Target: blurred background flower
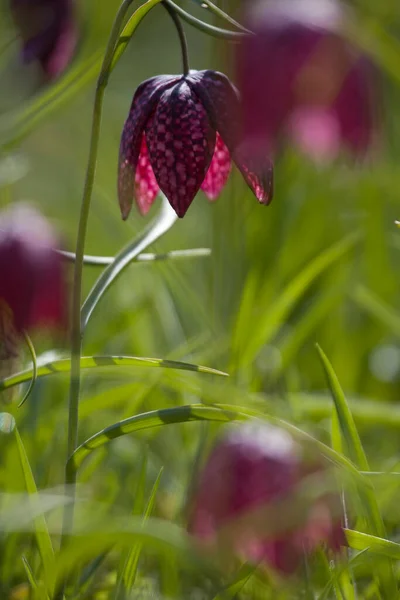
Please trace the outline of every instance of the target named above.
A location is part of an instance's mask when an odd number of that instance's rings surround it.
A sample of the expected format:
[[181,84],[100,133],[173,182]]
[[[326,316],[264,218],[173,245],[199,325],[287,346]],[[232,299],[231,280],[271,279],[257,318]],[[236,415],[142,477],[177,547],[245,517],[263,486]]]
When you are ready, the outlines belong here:
[[73,0],[10,0],[11,10],[22,41],[22,59],[26,62],[38,61],[46,78],[53,79],[59,76],[66,69],[73,57],[77,43],[77,27],[74,14]]
[[315,455],[310,458],[304,448],[285,431],[269,425],[253,422],[232,428],[213,448],[197,483],[189,520],[189,531],[197,537],[201,547],[217,550],[225,559],[236,555],[256,563],[264,563],[283,573],[292,573],[299,567],[304,551],[312,553],[321,543],[337,553],[345,540],[340,520],[340,499],[338,493],[327,492],[328,470],[322,457]]
[[246,136],[256,152],[277,150],[282,142],[290,143],[317,161],[332,160],[343,150],[356,155],[364,154],[374,139],[375,117],[374,94],[377,81],[374,69],[367,58],[350,43],[346,36],[346,27],[349,16],[347,11],[337,0],[258,0],[251,3],[245,3],[243,18],[246,25],[255,33],[238,46],[237,61],[238,79],[243,98],[243,126]]

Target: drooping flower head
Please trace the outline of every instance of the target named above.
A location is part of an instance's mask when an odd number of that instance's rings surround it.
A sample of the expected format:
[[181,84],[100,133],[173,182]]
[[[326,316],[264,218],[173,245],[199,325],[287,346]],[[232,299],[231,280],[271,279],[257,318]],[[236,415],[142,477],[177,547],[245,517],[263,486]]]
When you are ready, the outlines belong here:
[[10,0],[12,13],[23,41],[22,54],[23,60],[27,62],[38,61],[46,77],[53,79],[60,75],[66,68],[72,59],[77,43],[77,31],[72,0]]
[[128,217],[134,198],[141,213],[147,213],[160,188],[179,217],[183,217],[199,189],[203,190],[209,199],[213,200],[219,195],[227,180],[232,159],[261,203],[268,204],[272,197],[272,165],[266,155],[258,164],[251,164],[242,146],[239,131],[239,101],[237,91],[226,76],[221,73],[212,71],[191,71],[188,75],[182,76],[167,75],[154,77],[142,83],[135,93],[129,114],[124,126],[120,145],[118,193],[123,219]]
[[338,0],[257,0],[246,4],[244,15],[245,24],[256,34],[247,38],[238,48],[237,59],[238,79],[243,101],[243,130],[255,146],[276,150],[282,140],[290,141],[314,159],[332,159],[344,148],[356,155],[364,153],[373,139],[375,119],[374,114],[373,90],[375,75],[371,64],[343,35],[347,14]]
[[[325,480],[328,470],[321,457],[315,457],[310,461],[305,450],[286,431],[259,422],[242,424],[229,431],[214,447],[200,475],[192,503],[188,529],[197,538],[201,547],[259,563],[264,563],[282,573],[292,573],[298,568],[304,551],[311,552],[320,544],[324,543],[336,552],[344,542],[344,536],[340,521],[340,499],[338,494],[327,488]],[[321,489],[309,497],[304,496],[307,479],[312,473]]]
[[20,203],[0,212],[0,311],[2,315],[2,321],[6,320],[13,325],[17,333],[34,328],[48,326],[64,327],[66,323],[66,291],[61,258],[54,250],[57,240],[48,222],[33,208],[27,204]]

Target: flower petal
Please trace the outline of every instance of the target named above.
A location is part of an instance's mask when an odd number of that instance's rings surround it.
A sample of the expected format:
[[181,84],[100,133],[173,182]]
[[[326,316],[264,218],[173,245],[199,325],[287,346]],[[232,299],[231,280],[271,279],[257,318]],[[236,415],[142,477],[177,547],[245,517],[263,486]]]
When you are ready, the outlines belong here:
[[188,84],[196,95],[201,101],[208,114],[212,127],[219,132],[224,142],[232,154],[240,139],[239,133],[238,118],[240,111],[240,104],[238,91],[224,74],[216,71],[206,70],[208,71],[193,71],[185,78]]
[[135,186],[135,173],[140,152],[144,128],[149,117],[157,101],[163,92],[179,78],[174,76],[157,76],[143,82],[137,89],[133,99],[129,114],[124,126],[121,138],[119,155],[118,176],[118,195],[122,218],[126,219],[130,213],[134,196]]
[[255,195],[258,201],[262,204],[268,205],[271,201],[273,197],[273,164],[270,158],[267,156],[264,143],[261,147],[256,141],[250,139],[241,145],[233,154],[232,158],[246,182]]
[[213,201],[219,196],[228,179],[231,168],[231,160],[229,151],[219,134],[217,132],[214,154],[209,168],[201,188],[209,200]]
[[200,101],[183,79],[172,88],[165,91],[160,99],[156,110],[149,119],[146,128],[146,138],[151,162],[157,182],[179,217],[183,217],[200,187],[204,179],[212,158],[215,144],[215,132],[211,126],[205,109]]
[[188,83],[201,100],[208,113],[212,126],[218,131],[231,154],[233,160],[242,174],[246,182],[261,203],[269,204],[272,199],[273,183],[273,165],[267,154],[266,150],[261,153],[253,151],[252,145],[246,143],[246,147],[241,143],[242,139],[239,127],[240,106],[239,95],[235,87],[224,74],[213,71],[191,72],[187,79]]
[[159,192],[159,187],[152,168],[145,137],[143,133],[142,138],[140,153],[135,174],[135,186],[134,195],[139,212],[143,215],[147,214]]

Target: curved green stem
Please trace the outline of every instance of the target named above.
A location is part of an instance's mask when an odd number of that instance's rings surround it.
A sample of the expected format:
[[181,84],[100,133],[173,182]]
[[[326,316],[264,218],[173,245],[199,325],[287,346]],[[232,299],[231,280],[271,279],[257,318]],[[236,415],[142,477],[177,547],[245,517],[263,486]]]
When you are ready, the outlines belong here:
[[185,76],[189,74],[190,68],[189,66],[188,49],[186,37],[180,20],[175,10],[167,3],[163,1],[162,5],[166,10],[170,16],[176,28],[179,37],[181,48],[183,68],[183,73]]
[[37,359],[35,350],[32,342],[27,332],[25,330],[23,333],[27,345],[31,355],[32,361],[32,375],[30,383],[28,389],[25,394],[23,398],[18,405],[18,408],[22,406],[28,398],[32,391],[37,379]]
[[225,20],[238,29],[243,32],[247,34],[251,34],[252,32],[246,28],[234,19],[231,16],[221,9],[210,0],[202,0],[202,2],[205,6],[202,8],[209,8],[211,12],[220,18]]
[[174,2],[171,0],[162,0],[167,4],[186,22],[204,33],[214,37],[237,42],[249,34],[241,32],[235,32],[217,27],[204,22],[184,10]]

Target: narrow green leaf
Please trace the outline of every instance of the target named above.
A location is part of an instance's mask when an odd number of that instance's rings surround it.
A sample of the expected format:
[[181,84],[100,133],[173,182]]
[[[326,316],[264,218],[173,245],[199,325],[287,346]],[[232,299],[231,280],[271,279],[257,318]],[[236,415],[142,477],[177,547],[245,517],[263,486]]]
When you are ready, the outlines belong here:
[[316,346],[334,402],[340,426],[343,436],[346,441],[350,457],[353,461],[361,470],[368,471],[369,467],[366,455],[365,455],[353,417],[337,377],[330,362],[323,351],[318,344]]
[[[142,548],[142,544],[138,543],[137,542],[129,552],[124,570],[122,576],[125,588],[127,592],[130,592],[134,585],[136,577],[139,560]],[[154,506],[156,495],[159,485],[163,469],[161,468],[153,485],[143,516],[144,517],[143,522],[146,522],[151,515]]]
[[116,279],[129,264],[145,249],[168,231],[177,220],[177,216],[169,204],[168,200],[163,196],[161,208],[157,216],[143,232],[141,232],[137,238],[117,254],[112,264],[106,267],[90,291],[82,307],[81,315],[82,325],[82,331],[84,331],[95,308],[102,297]]
[[[176,250],[158,254],[152,253],[139,253],[131,262],[154,262],[181,259],[189,259],[203,257],[209,257],[211,254],[211,249],[207,248],[192,248],[194,249],[180,250]],[[83,261],[86,266],[107,266],[113,263],[116,257],[112,256],[106,256],[84,255]],[[58,250],[56,251],[68,261],[75,262],[76,256],[74,252],[71,252]]]
[[[50,536],[48,530],[44,515],[38,515],[34,521],[36,542],[38,546],[42,562],[44,578],[47,590],[50,595],[52,594],[55,578],[54,580],[55,561],[54,552]],[[33,475],[25,449],[17,428],[15,426],[14,433],[16,441],[21,465],[28,494],[37,497],[38,492]]]
[[[332,366],[322,349],[316,344],[317,349],[335,405],[338,422],[350,456],[354,463],[363,471],[369,471],[369,466],[354,420],[340,384]],[[368,524],[371,532],[383,538],[386,534],[384,523],[380,513],[378,505],[373,488],[363,487],[359,489],[359,495],[368,519]],[[397,592],[397,586],[393,570],[390,564],[384,566],[384,574],[382,571],[382,585],[385,589],[385,593],[392,595]]]
[[28,398],[33,390],[35,384],[37,379],[37,359],[35,350],[32,342],[27,332],[24,332],[24,336],[29,350],[31,355],[32,363],[32,377],[28,388],[21,401],[19,402],[18,407],[22,406]]
[[386,539],[357,531],[346,529],[345,532],[348,544],[352,548],[356,550],[364,550],[372,552],[378,555],[390,558],[396,560],[400,560],[400,544]]
[[140,23],[150,10],[156,6],[161,0],[149,0],[138,8],[130,18],[121,32],[118,43],[114,51],[110,69],[110,73],[112,71],[124,52],[134,32]]
[[202,405],[187,405],[181,407],[157,410],[144,413],[125,419],[106,428],[95,434],[79,446],[72,455],[69,460],[69,468],[78,469],[85,457],[89,455],[93,450],[100,447],[114,439],[137,431],[154,427],[158,427],[163,425],[206,420],[225,422],[229,422],[235,420],[242,420],[249,417],[237,411],[227,410],[220,408],[209,407]]
[[25,555],[22,555],[22,560],[23,564],[28,580],[33,591],[36,593],[38,589],[38,586],[34,576],[33,572]]
[[[116,356],[105,355],[101,356],[94,356],[82,357],[80,363],[82,370],[88,370],[101,371],[106,368],[115,367],[128,367],[133,368],[137,367],[164,368],[191,371],[216,375],[227,376],[226,373],[208,367],[182,362],[155,358],[124,356]],[[71,362],[69,358],[64,359],[56,360],[40,366],[37,369],[37,379],[59,373],[70,373]],[[1,391],[30,380],[32,376],[32,368],[30,368],[8,377],[0,381],[0,391]]]

